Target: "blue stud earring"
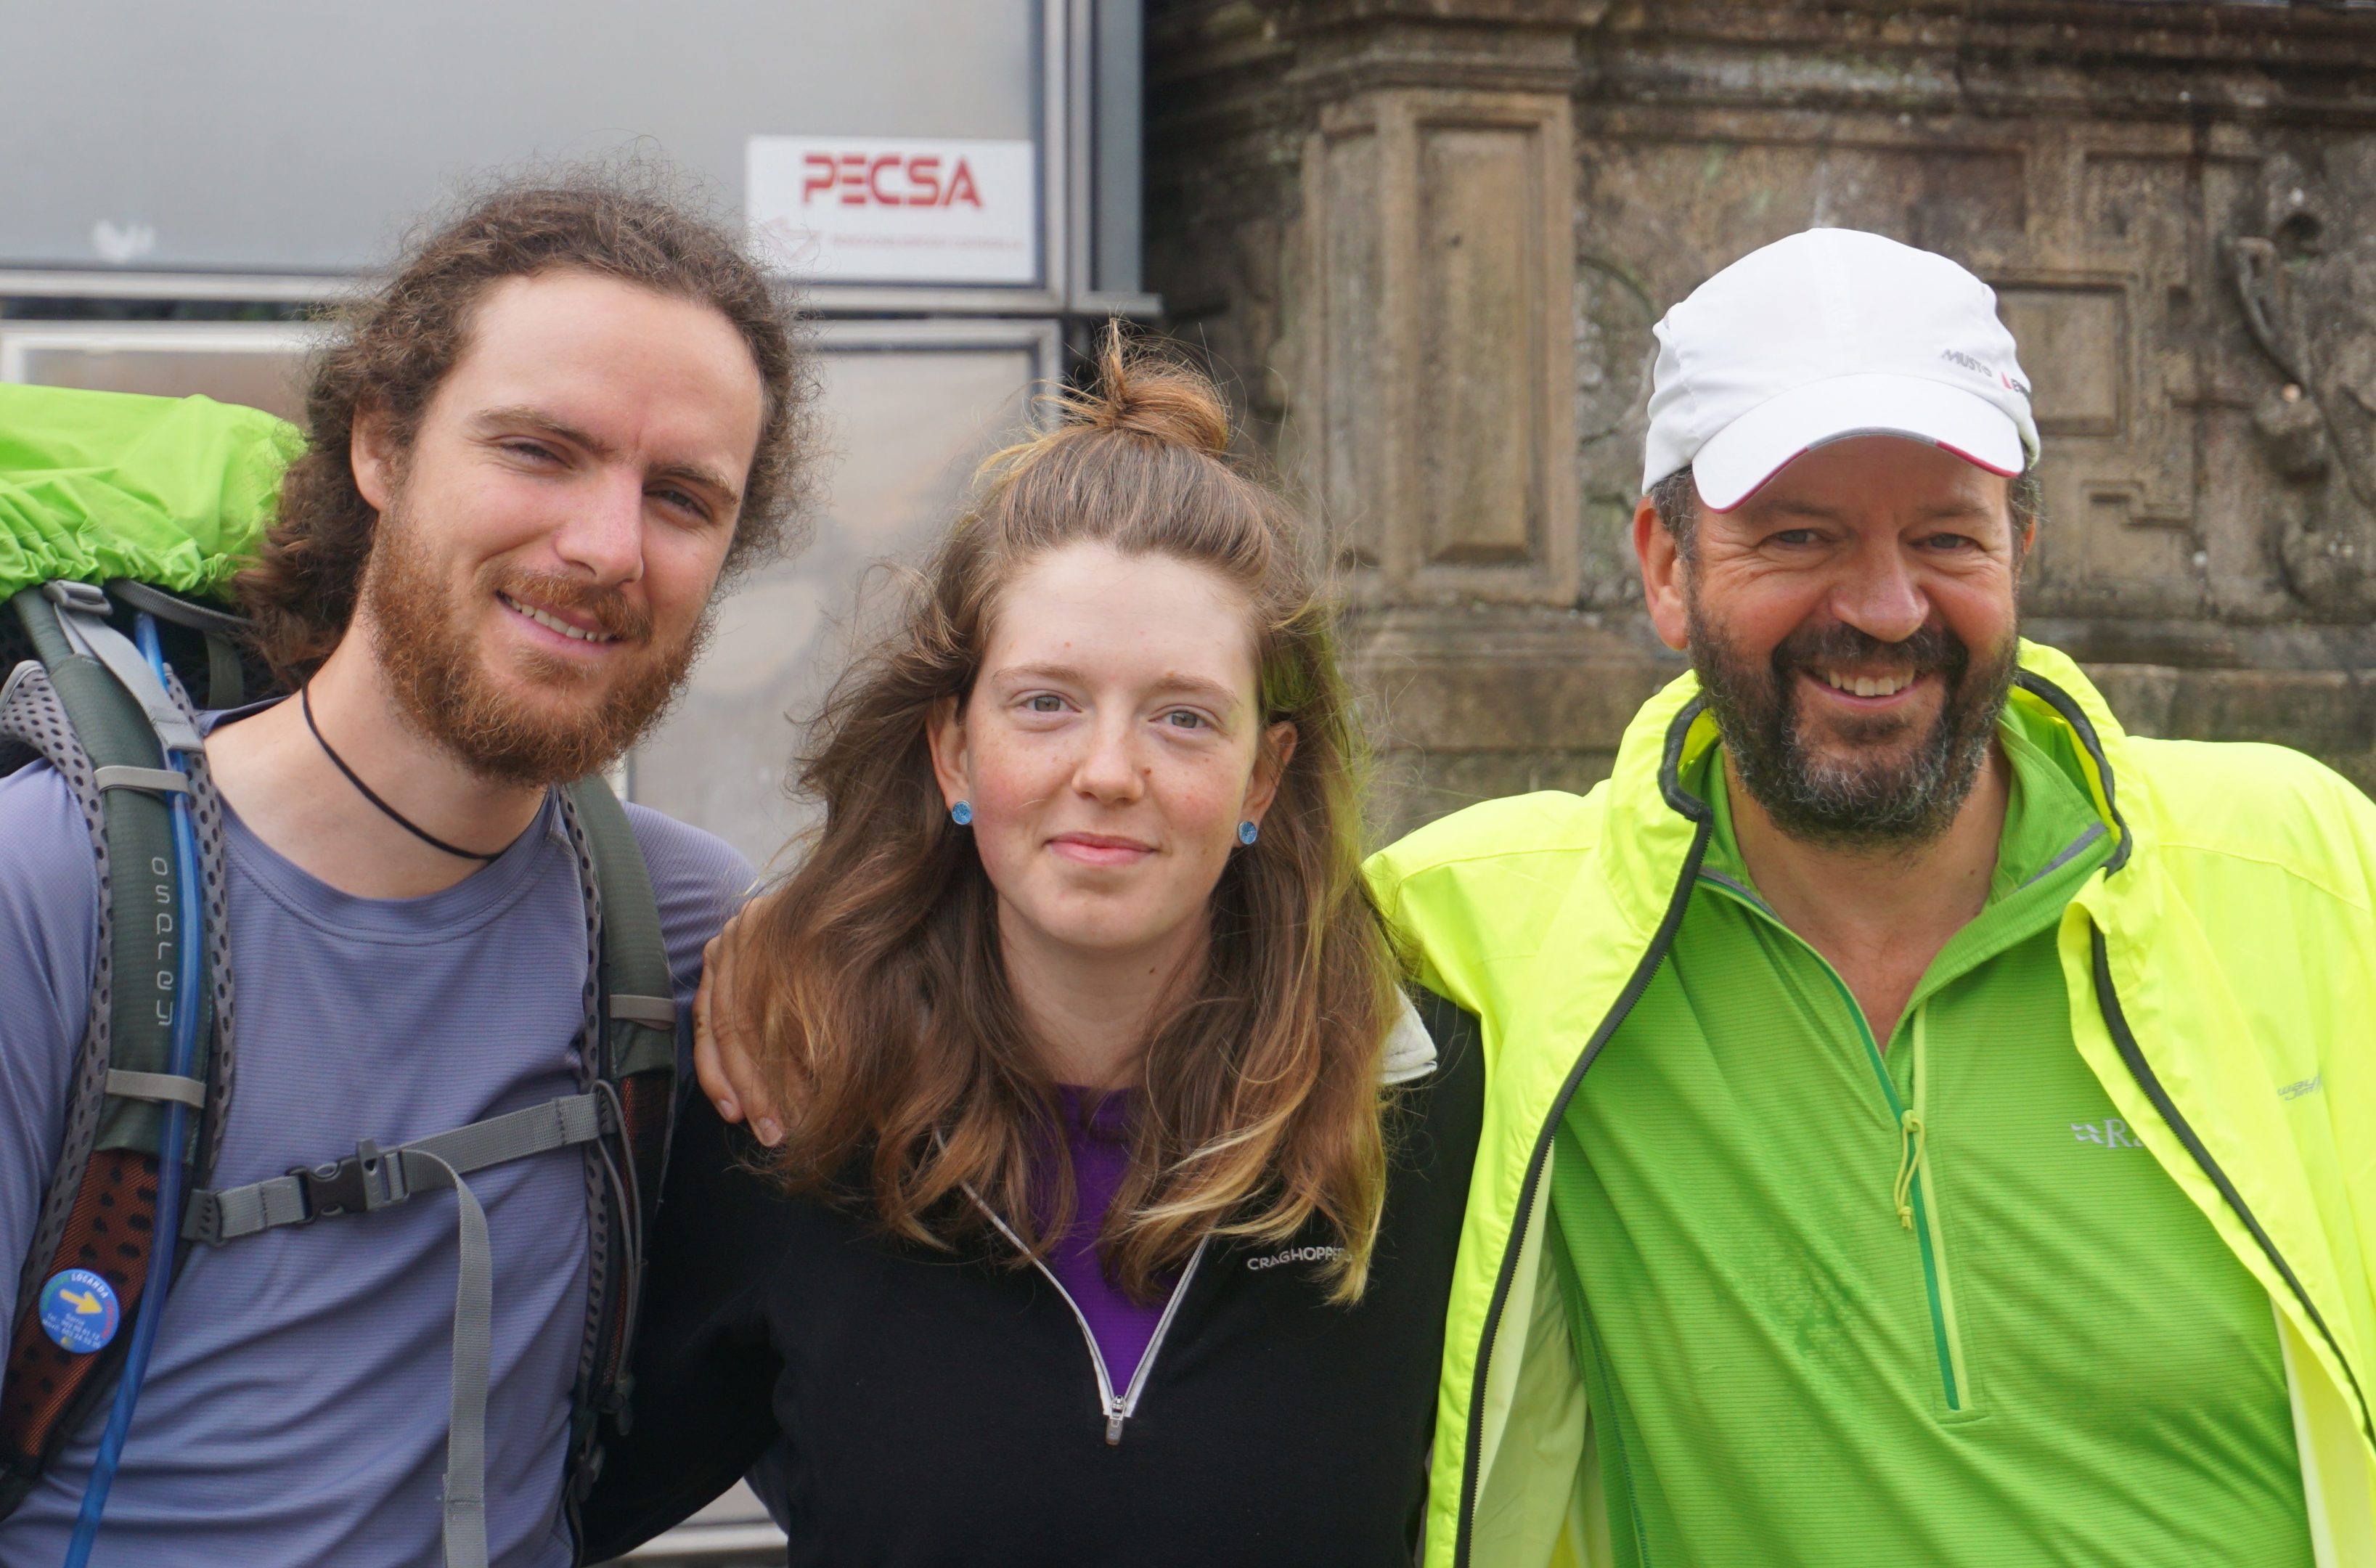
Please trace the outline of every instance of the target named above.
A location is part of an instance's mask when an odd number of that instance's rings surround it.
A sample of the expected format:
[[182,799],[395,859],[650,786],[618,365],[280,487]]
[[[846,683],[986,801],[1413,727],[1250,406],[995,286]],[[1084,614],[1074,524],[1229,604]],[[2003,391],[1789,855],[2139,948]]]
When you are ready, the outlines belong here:
[[1250,820],[1241,821],[1238,829],[1238,837],[1241,845],[1252,846],[1257,841],[1259,834],[1258,825]]
[[949,815],[954,824],[961,827],[969,826],[973,818],[973,811],[968,802],[961,800],[951,808]]

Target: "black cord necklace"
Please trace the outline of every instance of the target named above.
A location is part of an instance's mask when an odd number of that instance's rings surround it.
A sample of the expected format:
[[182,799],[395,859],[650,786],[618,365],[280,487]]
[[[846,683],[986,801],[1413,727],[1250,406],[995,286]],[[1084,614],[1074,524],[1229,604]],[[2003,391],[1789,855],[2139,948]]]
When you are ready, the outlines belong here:
[[337,753],[320,733],[310,708],[310,681],[300,684],[301,709],[309,730],[327,757],[363,797],[385,815],[422,841],[447,854],[483,862],[493,862],[502,852],[481,853],[463,849],[433,836],[403,815],[374,792]]

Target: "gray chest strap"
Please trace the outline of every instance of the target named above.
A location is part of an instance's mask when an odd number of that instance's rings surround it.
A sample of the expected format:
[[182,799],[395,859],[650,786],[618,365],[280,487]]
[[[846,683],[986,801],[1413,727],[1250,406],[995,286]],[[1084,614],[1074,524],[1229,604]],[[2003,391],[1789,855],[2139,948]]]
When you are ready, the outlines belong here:
[[492,1251],[483,1209],[462,1178],[471,1173],[533,1155],[593,1142],[603,1134],[599,1095],[589,1093],[564,1097],[383,1151],[370,1139],[360,1143],[353,1157],[245,1186],[192,1193],[184,1236],[215,1246],[267,1230],[393,1206],[422,1192],[451,1190],[457,1196],[459,1258],[454,1318],[449,1425],[444,1503],[445,1561],[448,1568],[484,1568],[488,1562],[484,1490],[484,1420],[492,1341]]

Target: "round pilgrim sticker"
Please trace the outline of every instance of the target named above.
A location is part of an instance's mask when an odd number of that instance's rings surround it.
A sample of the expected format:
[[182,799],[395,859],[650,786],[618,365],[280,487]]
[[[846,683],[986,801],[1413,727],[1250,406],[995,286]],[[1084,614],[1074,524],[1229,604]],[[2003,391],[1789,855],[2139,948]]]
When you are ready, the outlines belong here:
[[92,1353],[111,1343],[120,1324],[120,1303],[113,1289],[101,1276],[88,1270],[74,1267],[53,1276],[44,1285],[40,1299],[40,1316],[43,1328],[57,1345],[73,1353]]

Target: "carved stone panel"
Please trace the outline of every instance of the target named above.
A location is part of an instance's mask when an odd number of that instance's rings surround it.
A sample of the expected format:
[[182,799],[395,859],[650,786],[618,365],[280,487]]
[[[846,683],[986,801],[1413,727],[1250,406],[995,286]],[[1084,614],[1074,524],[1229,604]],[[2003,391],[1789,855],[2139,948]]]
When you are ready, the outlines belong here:
[[1574,465],[1574,329],[1568,299],[1572,137],[1568,101],[1546,94],[1383,89],[1327,105],[1304,147],[1303,171],[1306,275],[1299,301],[1317,329],[1302,333],[1304,363],[1292,410],[1313,450],[1308,459],[1340,554],[1368,603],[1430,602],[1473,597],[1509,602],[1567,602],[1575,595],[1576,490]]
[[[2260,208],[2222,247],[2239,311],[2271,381],[2251,402],[2256,445],[2271,478],[2257,509],[2273,540],[2285,586],[2317,619],[2363,624],[2376,614],[2376,238],[2360,216],[2376,207],[2376,150],[2365,141],[2329,150],[2323,178],[2288,155],[2262,166]],[[2358,190],[2338,189],[2337,173],[2358,173],[2364,182]]]
[[2162,127],[2115,123],[2045,127],[2030,135],[2025,159],[2034,208],[2017,255],[1988,272],[2036,389],[2048,522],[2033,559],[2025,600],[2034,614],[2168,618],[2199,615],[2206,606],[2210,564],[2196,489],[2199,457],[2196,358],[2184,318],[2203,289],[2190,142]]
[[2142,279],[2132,273],[2049,284],[1997,279],[2001,317],[2014,333],[2035,392],[2033,407],[2046,455],[2040,467],[2049,521],[2030,567],[2029,602],[2034,610],[2054,613],[2191,613],[2200,609],[2203,594],[2194,527],[2192,419],[2141,360],[2131,322]]
[[2026,367],[2032,378],[2033,411],[2041,437],[2117,436],[2122,434],[2127,372],[2126,290],[2118,284],[2050,288],[2005,286],[1998,290],[1999,315],[2035,364]]
[[1308,210],[1316,239],[1310,246],[1313,275],[1306,301],[1321,320],[1310,348],[1312,397],[1296,399],[1298,418],[1317,432],[1321,501],[1340,534],[1343,559],[1359,567],[1377,569],[1384,559],[1383,506],[1374,483],[1384,473],[1395,422],[1386,397],[1390,383],[1376,362],[1376,327],[1385,303],[1384,249],[1375,202],[1382,184],[1380,141],[1374,121],[1358,121],[1316,137],[1307,160]]
[[1427,457],[1421,474],[1422,561],[1427,564],[1526,565],[1541,555],[1546,531],[1541,396],[1535,383],[1546,369],[1539,353],[1477,351],[1489,345],[1525,346],[1534,336],[1545,297],[1542,255],[1526,237],[1539,234],[1540,125],[1421,121],[1419,132],[1416,308],[1419,450]]

